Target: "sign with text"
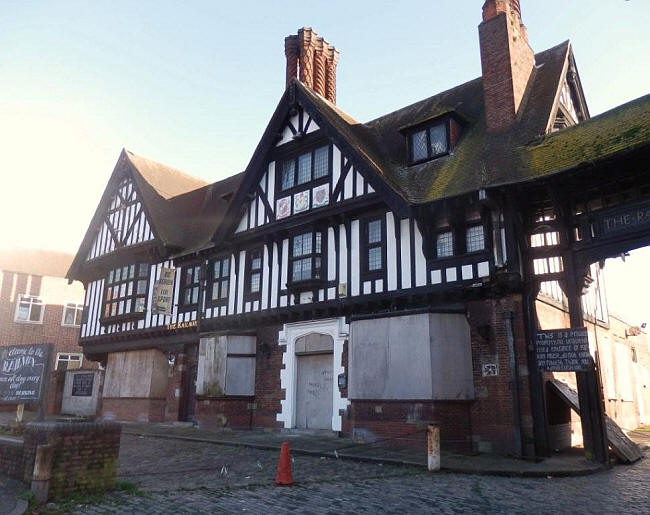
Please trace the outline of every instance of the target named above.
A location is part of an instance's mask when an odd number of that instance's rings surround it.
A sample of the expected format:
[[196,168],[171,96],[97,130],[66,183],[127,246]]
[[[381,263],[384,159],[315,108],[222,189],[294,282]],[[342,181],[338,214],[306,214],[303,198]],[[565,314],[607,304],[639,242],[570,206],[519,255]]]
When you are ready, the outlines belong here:
[[94,379],[95,374],[91,372],[92,373],[75,373],[73,376],[72,392],[71,393],[72,396],[92,396]]
[[604,238],[612,237],[622,233],[638,230],[643,228],[650,227],[650,203],[644,203],[632,206],[610,210],[599,214],[598,216],[600,231],[600,236]]
[[39,345],[17,345],[0,347],[0,403],[23,403],[38,402],[42,396],[44,377],[49,357],[50,345],[46,344]]
[[561,329],[537,331],[536,336],[536,357],[538,369],[542,371],[558,372],[569,371],[584,371],[591,370],[593,366],[593,361],[589,351],[588,337],[586,327],[576,329]]
[[152,310],[153,314],[171,316],[172,314],[173,293],[174,285],[174,278],[175,268],[166,268],[162,267],[160,272],[160,276],[154,285],[152,302],[153,306]]

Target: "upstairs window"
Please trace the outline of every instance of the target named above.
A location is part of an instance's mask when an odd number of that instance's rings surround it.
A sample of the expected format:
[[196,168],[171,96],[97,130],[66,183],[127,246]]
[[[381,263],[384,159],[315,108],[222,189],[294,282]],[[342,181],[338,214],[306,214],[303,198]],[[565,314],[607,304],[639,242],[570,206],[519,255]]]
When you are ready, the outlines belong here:
[[42,300],[42,299],[36,296],[24,295],[19,295],[19,299],[15,315],[15,322],[41,324],[43,320],[45,305]]
[[429,160],[448,153],[449,149],[448,136],[448,123],[444,122],[414,131],[409,136],[409,160],[411,164]]
[[439,258],[450,257],[454,255],[453,240],[453,235],[452,231],[446,231],[437,234],[436,239],[436,257]]
[[385,246],[384,223],[384,217],[367,220],[363,227],[363,240],[362,269],[365,274],[376,275],[380,275],[384,268],[385,264]]
[[484,229],[482,225],[476,225],[468,228],[466,232],[466,252],[477,252],[485,249],[485,240]]
[[262,253],[261,249],[254,249],[247,253],[247,274],[248,279],[247,286],[247,290],[249,294],[258,295],[261,289]]
[[63,314],[62,322],[62,326],[71,327],[77,327],[81,325],[83,316],[83,305],[74,303],[66,303]]
[[83,361],[83,354],[79,353],[57,353],[55,366],[55,370],[62,370],[77,369],[81,368]]
[[301,185],[320,179],[329,175],[329,145],[289,158],[281,163],[281,191],[288,190]]
[[317,280],[321,279],[322,259],[322,233],[317,231],[304,233],[293,237],[291,250],[292,249],[290,262],[291,280],[292,283],[298,283],[302,281]]
[[150,264],[133,264],[131,265],[117,268],[109,271],[106,283],[105,304],[103,318],[109,318],[130,315],[139,315],[144,313],[146,309],[148,291]]
[[226,257],[227,258],[217,259],[211,264],[211,278],[210,299],[211,303],[218,303],[227,300],[228,296],[230,280],[230,258]]
[[181,303],[180,307],[185,308],[197,307],[199,299],[200,271],[200,265],[192,265],[182,269],[181,276],[181,290],[180,295]]

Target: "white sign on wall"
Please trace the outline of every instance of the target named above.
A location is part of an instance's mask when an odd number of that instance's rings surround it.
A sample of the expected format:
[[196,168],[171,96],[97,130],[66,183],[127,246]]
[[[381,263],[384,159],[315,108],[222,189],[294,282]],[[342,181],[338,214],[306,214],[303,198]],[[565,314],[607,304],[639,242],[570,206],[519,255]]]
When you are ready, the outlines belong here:
[[153,314],[167,315],[172,316],[173,289],[175,269],[173,268],[162,268],[161,270],[159,279],[155,282],[153,292],[152,310]]

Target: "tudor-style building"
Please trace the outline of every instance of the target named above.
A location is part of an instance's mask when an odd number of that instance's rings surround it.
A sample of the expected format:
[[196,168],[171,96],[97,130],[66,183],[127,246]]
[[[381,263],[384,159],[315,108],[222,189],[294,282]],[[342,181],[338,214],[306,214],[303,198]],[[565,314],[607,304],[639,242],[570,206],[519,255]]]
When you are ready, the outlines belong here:
[[[123,151],[69,275],[87,284],[86,312],[80,340],[86,354],[105,361],[104,416],[145,420],[193,419],[206,426],[301,428],[333,430],[365,437],[406,435],[431,420],[441,424],[443,447],[546,455],[555,424],[567,422],[546,399],[548,375],[535,370],[534,330],[546,323],[536,315],[536,298],[557,298],[551,309],[562,312],[567,299],[574,325],[584,324],[579,298],[584,293],[585,316],[594,324],[607,324],[605,302],[598,288],[575,289],[574,271],[597,278],[599,255],[575,265],[573,218],[595,210],[590,191],[580,197],[586,208],[567,207],[563,179],[574,188],[588,161],[592,173],[603,173],[623,153],[647,151],[649,99],[643,98],[590,120],[569,41],[535,55],[530,49],[517,0],[486,0],[479,30],[483,76],[363,124],[335,106],[338,52],[308,27],[285,39],[287,87],[244,173],[211,185]],[[593,371],[579,374],[586,448],[602,447],[602,404],[597,403],[597,374]],[[161,275],[174,274],[171,316],[162,314],[156,299]],[[598,239],[583,233],[579,243]]]

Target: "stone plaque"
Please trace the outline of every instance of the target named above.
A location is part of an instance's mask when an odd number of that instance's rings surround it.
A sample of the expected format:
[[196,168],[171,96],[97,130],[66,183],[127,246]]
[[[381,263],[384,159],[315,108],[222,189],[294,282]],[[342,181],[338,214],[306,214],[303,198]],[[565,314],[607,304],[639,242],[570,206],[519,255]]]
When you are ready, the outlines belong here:
[[587,371],[593,369],[593,361],[589,351],[588,337],[586,327],[576,329],[561,329],[537,331],[536,336],[536,358],[538,369],[542,371],[560,372],[565,371]]
[[71,396],[80,396],[87,397],[92,396],[94,379],[95,373],[76,373],[73,377],[72,391]]
[[49,357],[50,345],[46,344],[39,345],[14,345],[0,348],[0,402],[7,403],[22,403],[39,401],[42,397],[43,385],[43,380]]

